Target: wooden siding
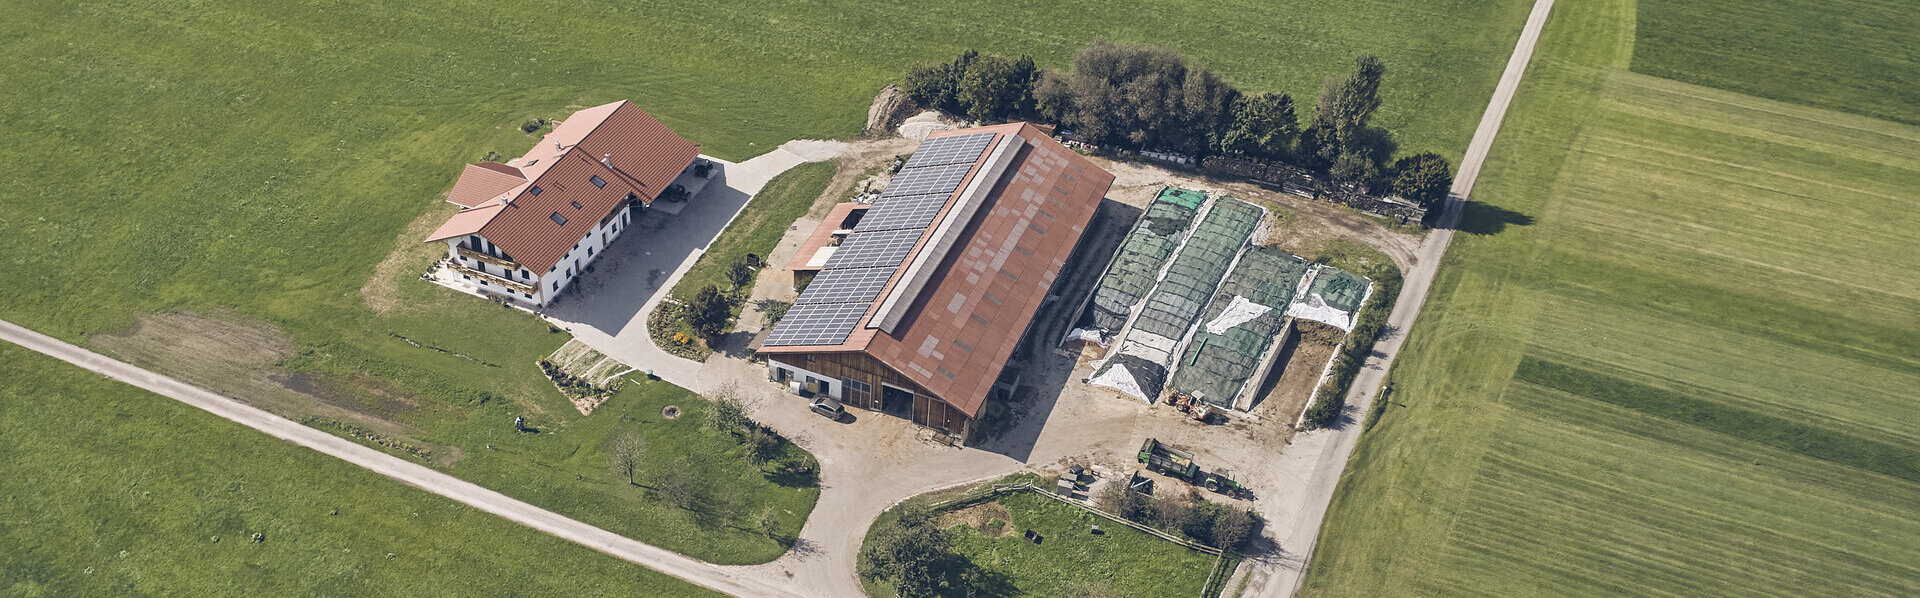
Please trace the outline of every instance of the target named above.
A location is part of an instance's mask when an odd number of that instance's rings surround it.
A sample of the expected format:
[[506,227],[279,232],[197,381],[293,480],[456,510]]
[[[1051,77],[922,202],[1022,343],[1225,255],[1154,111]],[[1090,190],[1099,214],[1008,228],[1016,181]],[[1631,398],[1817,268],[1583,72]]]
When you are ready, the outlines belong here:
[[819,353],[770,355],[771,359],[827,376],[864,383],[872,390],[864,400],[852,396],[852,389],[843,386],[843,404],[875,411],[883,411],[884,384],[914,393],[910,414],[902,414],[917,423],[964,439],[969,421],[965,413],[941,400],[907,377],[891,369],[869,355],[858,352]]

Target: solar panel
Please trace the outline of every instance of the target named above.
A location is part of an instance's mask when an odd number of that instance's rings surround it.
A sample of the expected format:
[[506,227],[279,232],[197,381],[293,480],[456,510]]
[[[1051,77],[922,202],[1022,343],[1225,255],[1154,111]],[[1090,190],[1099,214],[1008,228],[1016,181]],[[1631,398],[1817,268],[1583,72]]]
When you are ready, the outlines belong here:
[[880,199],[862,218],[856,226],[855,231],[874,231],[912,228],[923,229],[930,225],[949,199],[950,194],[936,194],[932,195],[900,196]]
[[883,197],[951,193],[959,186],[974,165],[970,163],[905,169],[896,174],[892,181],[882,194]]
[[837,345],[845,341],[870,306],[865,303],[823,303],[815,304],[794,305],[770,332],[763,345],[771,346]]
[[925,141],[902,167],[911,168],[975,162],[994,138],[996,134],[989,132],[936,138]]
[[896,271],[894,267],[824,270],[813,279],[794,303],[798,305],[836,303],[868,303],[879,296],[880,292]]
[[904,229],[898,230],[863,232],[857,231],[850,234],[823,266],[826,270],[850,268],[891,267],[900,265],[923,234],[924,229]]

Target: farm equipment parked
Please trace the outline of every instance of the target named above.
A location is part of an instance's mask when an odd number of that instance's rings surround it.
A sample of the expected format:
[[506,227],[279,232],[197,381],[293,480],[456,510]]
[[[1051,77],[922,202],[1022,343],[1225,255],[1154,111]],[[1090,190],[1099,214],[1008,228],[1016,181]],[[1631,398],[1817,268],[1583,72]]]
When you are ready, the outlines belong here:
[[1137,456],[1138,461],[1146,465],[1149,470],[1182,480],[1214,492],[1233,497],[1240,496],[1244,490],[1238,482],[1232,479],[1230,473],[1224,470],[1204,471],[1189,453],[1173,448],[1150,437],[1143,444]]

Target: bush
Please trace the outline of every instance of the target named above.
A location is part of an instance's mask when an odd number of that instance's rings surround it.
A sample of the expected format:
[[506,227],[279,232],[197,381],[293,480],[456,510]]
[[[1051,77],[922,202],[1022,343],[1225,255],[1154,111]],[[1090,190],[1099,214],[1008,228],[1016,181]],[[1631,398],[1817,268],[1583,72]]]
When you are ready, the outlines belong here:
[[1399,159],[1393,166],[1392,192],[1419,202],[1424,206],[1433,208],[1448,195],[1452,182],[1452,166],[1446,158],[1431,152],[1427,152]]
[[700,333],[711,336],[719,334],[725,327],[727,322],[731,317],[731,302],[728,297],[720,292],[716,285],[708,284],[700,289],[689,306],[687,313],[688,324]]

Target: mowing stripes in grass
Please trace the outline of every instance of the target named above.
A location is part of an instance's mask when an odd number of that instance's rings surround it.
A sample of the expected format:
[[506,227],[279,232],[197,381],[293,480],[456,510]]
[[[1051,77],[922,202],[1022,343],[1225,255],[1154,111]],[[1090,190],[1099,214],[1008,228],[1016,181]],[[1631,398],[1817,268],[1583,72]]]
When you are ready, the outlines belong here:
[[1515,379],[1602,401],[1644,413],[1689,424],[1700,428],[1835,463],[1867,470],[1909,481],[1920,482],[1920,452],[1704,400],[1597,372],[1528,356],[1521,360]]

